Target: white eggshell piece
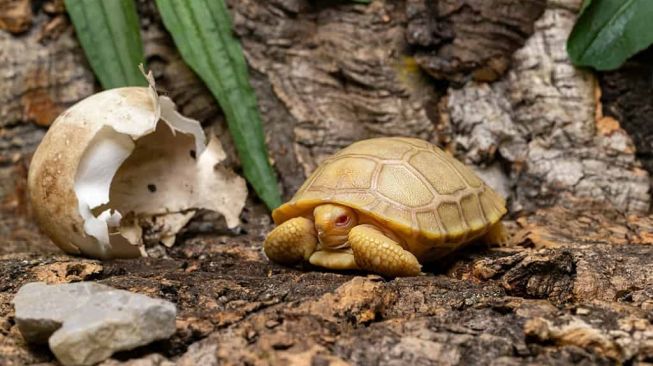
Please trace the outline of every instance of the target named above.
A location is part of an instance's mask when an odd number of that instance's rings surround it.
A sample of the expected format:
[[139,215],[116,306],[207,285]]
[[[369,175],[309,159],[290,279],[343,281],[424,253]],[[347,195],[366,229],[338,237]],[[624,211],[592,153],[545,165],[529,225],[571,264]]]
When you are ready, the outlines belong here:
[[186,225],[198,208],[216,211],[223,215],[229,227],[236,227],[247,195],[245,180],[221,165],[226,156],[217,138],[212,138],[207,147],[206,138],[199,122],[185,117],[177,112],[173,103],[168,97],[159,97],[154,88],[154,80],[149,73],[150,87],[131,87],[108,90],[86,98],[64,112],[52,125],[34,155],[30,168],[28,185],[36,217],[43,231],[66,252],[100,258],[134,257],[143,253],[143,225],[147,225],[151,237],[153,229],[162,244],[171,245],[177,232]]

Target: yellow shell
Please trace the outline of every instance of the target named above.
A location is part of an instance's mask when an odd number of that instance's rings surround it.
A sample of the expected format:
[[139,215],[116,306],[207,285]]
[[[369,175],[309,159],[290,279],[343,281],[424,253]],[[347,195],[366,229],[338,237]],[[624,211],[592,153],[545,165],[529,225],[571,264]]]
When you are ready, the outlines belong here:
[[505,200],[476,176],[473,171],[454,158],[437,147],[420,139],[396,137],[387,137],[358,141],[325,160],[306,181],[292,199],[272,212],[277,225],[293,217],[302,216],[311,217],[313,208],[324,203],[336,203],[353,208],[367,221],[371,221],[391,231],[406,241],[409,250],[419,258],[424,259],[439,257],[482,235],[506,213]]

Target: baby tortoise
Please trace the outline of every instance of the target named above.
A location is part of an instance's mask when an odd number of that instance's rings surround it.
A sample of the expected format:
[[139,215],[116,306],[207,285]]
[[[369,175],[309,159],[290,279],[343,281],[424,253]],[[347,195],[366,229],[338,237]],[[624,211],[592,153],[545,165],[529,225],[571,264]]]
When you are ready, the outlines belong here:
[[434,145],[419,139],[395,137],[387,137],[359,141],[340,151],[324,161],[302,186],[291,200],[273,211],[273,220],[278,226],[268,234],[264,244],[265,254],[272,260],[282,264],[291,265],[307,260],[314,265],[336,270],[363,269],[390,277],[419,275],[422,263],[445,256],[454,250],[479,238],[489,244],[502,244],[508,239],[500,219],[506,213],[505,200],[460,162]]

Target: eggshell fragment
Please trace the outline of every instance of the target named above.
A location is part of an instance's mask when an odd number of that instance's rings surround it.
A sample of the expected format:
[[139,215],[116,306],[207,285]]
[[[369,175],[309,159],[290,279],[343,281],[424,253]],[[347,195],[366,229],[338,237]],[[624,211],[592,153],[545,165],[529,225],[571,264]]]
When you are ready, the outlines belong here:
[[218,139],[213,137],[206,146],[204,133],[199,122],[180,115],[169,98],[156,94],[153,77],[149,74],[150,87],[130,87],[107,90],[84,99],[61,114],[52,125],[34,154],[30,167],[28,182],[30,197],[37,221],[42,229],[60,248],[69,253],[104,259],[134,257],[144,254],[144,236],[171,246],[177,232],[189,221],[199,208],[221,212],[230,228],[239,225],[239,215],[244,205],[247,194],[245,180],[220,164],[226,157]]

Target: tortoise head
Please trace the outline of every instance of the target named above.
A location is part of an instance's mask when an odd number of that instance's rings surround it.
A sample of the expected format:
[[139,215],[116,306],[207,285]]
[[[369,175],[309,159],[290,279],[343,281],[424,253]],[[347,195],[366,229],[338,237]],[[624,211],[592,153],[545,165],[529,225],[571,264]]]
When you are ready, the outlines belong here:
[[337,249],[345,247],[347,244],[349,231],[358,224],[358,219],[355,211],[348,207],[335,204],[323,204],[315,208],[313,212],[314,215],[315,225],[320,243],[325,247],[329,249]]

